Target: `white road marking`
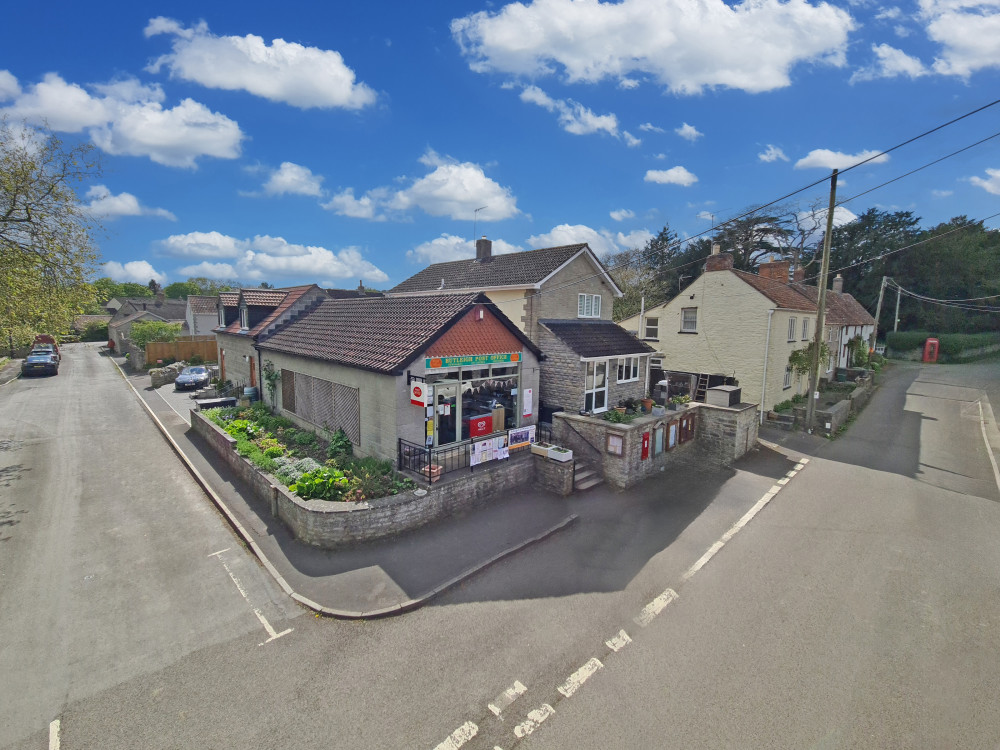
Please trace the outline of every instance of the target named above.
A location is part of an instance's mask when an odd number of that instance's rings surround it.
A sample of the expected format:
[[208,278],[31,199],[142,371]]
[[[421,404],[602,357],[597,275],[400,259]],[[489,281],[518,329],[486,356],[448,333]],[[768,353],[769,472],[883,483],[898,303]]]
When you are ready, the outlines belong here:
[[464,724],[457,729],[442,742],[435,747],[435,750],[457,750],[463,746],[466,742],[475,737],[478,732],[478,726],[470,721]]
[[59,750],[61,739],[61,721],[58,719],[54,719],[49,726],[49,750]]
[[526,720],[514,728],[514,735],[520,739],[530,734],[537,729],[540,724],[555,713],[551,705],[547,704],[543,704],[542,706],[528,714]]
[[782,486],[786,485],[788,482],[790,478],[786,476],[781,479],[777,480],[777,485]]
[[617,652],[633,641],[632,640],[623,628],[619,633],[607,641],[605,641],[605,645],[613,651]]
[[207,556],[210,557],[217,556],[222,554],[228,551],[232,548],[226,548],[226,549],[218,551]]
[[983,412],[983,408],[981,399],[977,402],[979,409],[979,417],[980,425],[987,453],[991,463],[997,488],[1000,490],[1000,471],[996,459],[993,454],[986,432],[986,424]]
[[258,608],[254,606],[242,584],[238,578],[233,572],[226,561],[220,557],[218,558],[223,565],[232,580],[243,597],[248,603],[270,637],[263,642],[258,644],[260,646],[264,645],[293,631],[292,627],[280,633],[276,632]]
[[499,716],[501,712],[512,704],[515,700],[526,692],[526,687],[518,681],[515,681],[513,685],[505,690],[488,704],[488,708],[494,715]]
[[594,674],[599,670],[603,668],[603,664],[596,658],[591,658],[579,669],[571,675],[563,685],[558,687],[558,691],[565,697],[570,697]]
[[633,621],[642,627],[646,627],[669,603],[678,598],[677,592],[669,588],[644,607],[640,614]]

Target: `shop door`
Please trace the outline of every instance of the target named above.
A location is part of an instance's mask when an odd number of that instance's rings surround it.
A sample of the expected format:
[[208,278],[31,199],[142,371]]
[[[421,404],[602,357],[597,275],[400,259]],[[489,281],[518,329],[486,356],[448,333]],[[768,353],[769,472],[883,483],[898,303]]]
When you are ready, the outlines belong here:
[[457,431],[458,419],[458,384],[448,385],[435,384],[434,392],[435,445],[444,445],[455,442],[459,439]]
[[585,410],[596,413],[607,411],[607,361],[587,362],[587,368],[585,388]]

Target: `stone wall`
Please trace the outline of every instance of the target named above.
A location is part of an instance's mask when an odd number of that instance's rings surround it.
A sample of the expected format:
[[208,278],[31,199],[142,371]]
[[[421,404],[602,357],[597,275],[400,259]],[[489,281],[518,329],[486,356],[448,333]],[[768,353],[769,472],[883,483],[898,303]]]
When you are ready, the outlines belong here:
[[360,503],[333,502],[321,500],[304,500],[288,492],[277,479],[257,468],[235,451],[235,440],[199,413],[191,411],[192,429],[207,440],[215,451],[250,487],[255,496],[271,508],[271,513],[281,519],[291,530],[296,539],[318,547],[333,549],[355,543],[388,537],[467,510],[511,494],[535,481],[535,465],[530,454],[490,463],[470,472],[456,472],[426,489]]
[[756,447],[759,427],[759,413],[756,404],[742,404],[732,407],[724,407],[705,404],[699,404],[699,420],[696,426],[696,441],[703,455],[720,464],[729,465]]
[[533,455],[534,468],[536,485],[548,491],[566,497],[574,492],[574,461],[561,462],[553,460],[541,455]]

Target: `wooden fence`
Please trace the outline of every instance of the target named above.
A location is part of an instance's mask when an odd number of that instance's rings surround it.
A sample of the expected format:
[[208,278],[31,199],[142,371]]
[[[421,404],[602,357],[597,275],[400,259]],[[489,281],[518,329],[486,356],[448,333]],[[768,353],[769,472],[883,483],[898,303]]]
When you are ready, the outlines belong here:
[[196,336],[178,337],[174,342],[149,342],[145,348],[146,362],[154,363],[158,360],[173,359],[177,361],[188,361],[194,356],[199,356],[206,362],[214,362],[217,358],[217,350],[216,339],[214,335],[202,335]]

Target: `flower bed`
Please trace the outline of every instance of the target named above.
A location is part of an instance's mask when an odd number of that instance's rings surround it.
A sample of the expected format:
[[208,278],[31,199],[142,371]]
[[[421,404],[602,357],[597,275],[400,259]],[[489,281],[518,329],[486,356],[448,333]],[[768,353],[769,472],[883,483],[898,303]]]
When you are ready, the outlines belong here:
[[354,502],[394,495],[414,487],[414,482],[395,472],[390,461],[371,457],[359,458],[353,456],[350,440],[339,430],[325,439],[310,431],[301,429],[288,418],[273,415],[265,404],[258,402],[249,407],[209,409],[202,414],[236,440],[236,451],[260,469],[273,475],[287,487],[289,491],[306,500],[317,499],[333,501]]

